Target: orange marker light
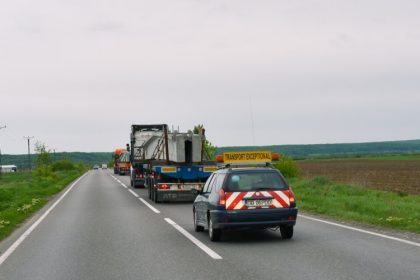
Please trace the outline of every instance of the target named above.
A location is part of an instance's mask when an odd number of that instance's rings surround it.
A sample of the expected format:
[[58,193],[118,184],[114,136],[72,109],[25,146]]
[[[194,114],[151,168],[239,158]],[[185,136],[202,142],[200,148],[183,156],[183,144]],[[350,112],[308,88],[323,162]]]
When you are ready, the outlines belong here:
[[224,162],[224,158],[223,155],[217,155],[216,158],[216,162]]
[[280,159],[280,155],[275,153],[273,153],[272,156],[272,161],[278,161]]

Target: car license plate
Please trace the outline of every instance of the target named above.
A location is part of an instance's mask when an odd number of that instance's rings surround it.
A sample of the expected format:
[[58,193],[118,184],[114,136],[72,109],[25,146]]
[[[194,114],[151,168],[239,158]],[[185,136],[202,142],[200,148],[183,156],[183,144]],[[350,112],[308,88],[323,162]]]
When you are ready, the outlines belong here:
[[272,204],[272,199],[253,199],[255,200],[250,199],[252,200],[247,200],[245,201],[245,205],[249,207],[258,207],[271,206]]

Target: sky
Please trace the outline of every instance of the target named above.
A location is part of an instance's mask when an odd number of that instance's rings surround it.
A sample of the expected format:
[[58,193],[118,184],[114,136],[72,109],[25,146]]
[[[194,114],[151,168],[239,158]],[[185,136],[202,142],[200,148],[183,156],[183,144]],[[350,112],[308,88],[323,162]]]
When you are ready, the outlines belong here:
[[27,143],[23,136],[33,136],[31,147],[39,140],[55,151],[109,152],[128,143],[131,124],[166,123],[185,132],[198,124],[204,124],[208,140],[217,146],[267,145],[363,142],[420,139],[420,2],[375,0],[354,1],[326,0],[319,1],[247,0],[159,0],[153,1],[131,0],[108,1],[102,0],[15,0],[0,2],[0,128],[0,148],[3,154],[23,154],[27,152]]

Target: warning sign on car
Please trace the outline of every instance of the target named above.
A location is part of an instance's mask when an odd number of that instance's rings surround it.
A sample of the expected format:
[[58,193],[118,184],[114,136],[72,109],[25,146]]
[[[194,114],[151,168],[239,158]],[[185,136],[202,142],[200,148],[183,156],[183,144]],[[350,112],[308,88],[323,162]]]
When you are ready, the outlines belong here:
[[223,161],[226,163],[244,163],[249,162],[260,163],[271,162],[272,160],[272,155],[271,151],[249,151],[245,152],[227,152],[223,153]]

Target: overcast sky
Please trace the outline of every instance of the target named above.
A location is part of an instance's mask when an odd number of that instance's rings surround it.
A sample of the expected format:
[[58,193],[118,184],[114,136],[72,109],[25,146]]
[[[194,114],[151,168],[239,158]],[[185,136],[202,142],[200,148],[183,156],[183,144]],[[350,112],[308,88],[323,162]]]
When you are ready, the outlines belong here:
[[128,143],[131,124],[166,123],[185,131],[197,124],[206,126],[208,139],[217,146],[332,143],[420,139],[420,1],[392,1],[376,0],[352,1],[324,0],[320,1],[172,0],[164,1],[44,0],[4,1],[0,4],[0,126],[7,125],[6,129],[0,129],[0,147],[3,154],[26,154],[27,146],[23,136],[33,136],[57,151],[111,151]]

